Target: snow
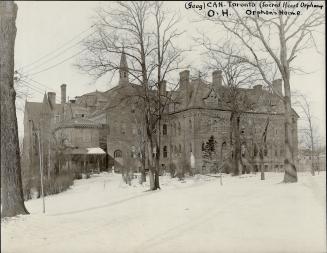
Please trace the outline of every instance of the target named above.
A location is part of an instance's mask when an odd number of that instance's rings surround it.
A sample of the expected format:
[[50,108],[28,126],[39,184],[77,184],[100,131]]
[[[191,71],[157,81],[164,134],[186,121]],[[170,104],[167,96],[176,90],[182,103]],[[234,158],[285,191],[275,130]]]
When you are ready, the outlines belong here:
[[235,177],[224,175],[222,187],[219,182],[219,178],[197,175],[181,181],[164,176],[160,177],[162,189],[154,192],[147,191],[148,185],[139,185],[137,179],[132,180],[132,187],[124,184],[119,174],[103,173],[87,179],[76,180],[71,190],[55,195],[46,197],[46,213],[42,215],[42,199],[27,200],[26,205],[31,214],[1,221],[1,252],[11,253],[28,252],[38,253],[59,252],[63,253],[86,252],[131,252],[135,253],[152,252],[160,253],[169,252],[272,252],[326,252],[326,241],[325,172],[313,177],[309,174],[299,172],[299,182],[295,184],[281,184],[283,173],[266,173],[266,180],[260,181],[260,174]]
[[105,151],[102,149],[98,147],[94,147],[96,148],[87,148],[87,154],[105,154]]

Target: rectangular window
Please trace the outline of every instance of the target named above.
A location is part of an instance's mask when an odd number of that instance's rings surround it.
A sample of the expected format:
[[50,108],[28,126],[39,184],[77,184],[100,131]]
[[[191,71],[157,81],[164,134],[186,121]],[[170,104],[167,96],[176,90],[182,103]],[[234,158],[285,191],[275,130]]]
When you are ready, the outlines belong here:
[[167,158],[168,154],[167,150],[167,146],[164,146],[163,149],[163,157],[166,158]]
[[167,124],[163,124],[163,135],[167,135]]

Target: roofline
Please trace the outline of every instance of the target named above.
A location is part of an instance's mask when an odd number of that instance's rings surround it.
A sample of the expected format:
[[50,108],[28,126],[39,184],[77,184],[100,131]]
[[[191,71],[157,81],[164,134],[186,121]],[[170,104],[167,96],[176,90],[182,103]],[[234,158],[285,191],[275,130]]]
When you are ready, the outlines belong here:
[[[199,107],[195,107],[191,106],[193,107],[187,107],[189,108],[182,109],[178,111],[166,114],[164,115],[171,115],[183,112],[190,110],[205,110],[218,111],[222,111],[229,112],[232,110],[223,109]],[[286,114],[282,113],[272,113],[262,112],[258,112],[252,111],[254,112],[249,111],[245,111],[241,113],[252,114],[274,115],[284,116]]]

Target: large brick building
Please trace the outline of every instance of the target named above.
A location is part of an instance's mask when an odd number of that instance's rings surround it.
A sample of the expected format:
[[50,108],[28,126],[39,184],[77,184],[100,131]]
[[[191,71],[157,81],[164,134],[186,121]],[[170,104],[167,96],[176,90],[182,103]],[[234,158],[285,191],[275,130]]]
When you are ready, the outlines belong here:
[[[73,153],[83,153],[80,149],[100,147],[106,152],[106,158],[101,160],[100,168],[107,169],[113,166],[117,168],[127,167],[136,170],[141,167],[140,159],[141,147],[144,140],[144,127],[142,119],[142,106],[138,94],[143,87],[130,82],[126,57],[124,52],[121,57],[118,85],[105,92],[95,91],[66,102],[66,85],[62,85],[61,104],[56,104],[55,93],[46,94],[42,103],[27,102],[25,107],[24,136],[24,155],[29,167],[35,167],[36,156],[32,145],[36,143],[32,133],[33,124],[37,123],[46,136],[50,136],[49,132],[53,132],[56,137],[64,135],[67,148],[64,153],[63,166],[67,168],[85,166],[85,159],[73,162]],[[231,111],[222,96],[227,87],[222,84],[222,75],[220,70],[212,72],[212,82],[208,83],[200,78],[191,79],[189,70],[184,70],[180,74],[179,88],[173,91],[166,89],[166,84],[162,83],[162,92],[171,98],[165,109],[161,125],[161,132],[160,163],[162,168],[167,170],[173,167],[190,166],[191,159],[195,162],[194,172],[205,173],[211,169],[203,157],[203,150],[205,145],[212,136],[216,142],[214,159],[216,165],[222,164],[222,160],[229,155],[233,145],[230,139],[230,117]],[[284,158],[284,107],[277,95],[282,94],[282,80],[274,80],[274,92],[270,92],[259,85],[246,89],[240,89],[240,92],[255,104],[254,108],[242,113],[240,125],[242,149],[242,161],[246,170],[258,170],[261,165],[266,170],[282,170]],[[269,118],[269,124],[263,160],[259,160],[258,151],[265,122]],[[292,120],[293,142],[295,146],[295,153],[293,157],[297,157],[297,123],[298,115],[293,111]],[[95,165],[89,161],[92,167]]]
[[[230,112],[229,108],[221,97],[226,87],[222,85],[222,76],[221,71],[213,71],[212,76],[212,83],[207,83],[199,78],[190,80],[190,71],[186,70],[180,73],[179,88],[175,91],[166,91],[164,83],[163,90],[171,98],[172,102],[168,104],[164,114],[161,129],[162,134],[160,163],[163,168],[168,169],[172,167],[189,166],[192,156],[195,162],[195,172],[206,172],[210,170],[203,158],[203,147],[212,135],[216,141],[215,160],[219,164],[231,149],[230,136]],[[279,171],[283,169],[284,155],[284,109],[283,104],[276,93],[282,94],[282,80],[273,81],[274,93],[268,91],[257,85],[249,89],[239,89],[256,106],[250,111],[243,112],[241,118],[241,136],[243,164],[249,170],[258,170],[263,165],[265,170]],[[108,153],[116,165],[138,167],[140,164],[134,153],[139,151],[140,137],[138,131],[142,130],[139,107],[133,95],[140,87],[128,81],[128,67],[124,54],[121,59],[119,84],[108,92],[109,103],[107,107],[107,125],[109,130],[107,139]],[[269,124],[263,162],[259,158],[258,152],[265,123],[269,117]],[[297,123],[298,115],[293,111],[292,120],[293,142],[295,146],[295,158],[297,155]]]

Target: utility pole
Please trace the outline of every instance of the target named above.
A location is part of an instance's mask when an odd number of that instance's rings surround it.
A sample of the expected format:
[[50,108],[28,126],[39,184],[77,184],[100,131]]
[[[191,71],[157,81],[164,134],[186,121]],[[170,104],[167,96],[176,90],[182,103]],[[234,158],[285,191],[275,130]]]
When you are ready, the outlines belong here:
[[41,193],[43,204],[43,213],[45,213],[45,204],[44,195],[43,178],[43,171],[42,156],[41,147],[40,134],[40,130],[38,130],[40,129],[36,130],[38,140],[39,148],[39,153],[40,165],[40,169],[41,185]]
[[51,141],[49,137],[48,153],[48,171],[47,169],[48,174],[48,178],[50,181],[50,173],[51,159],[51,149],[50,144],[51,146]]

